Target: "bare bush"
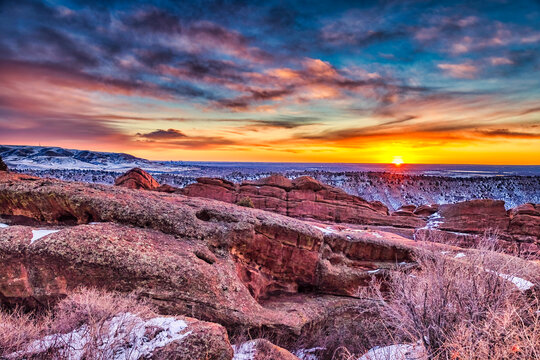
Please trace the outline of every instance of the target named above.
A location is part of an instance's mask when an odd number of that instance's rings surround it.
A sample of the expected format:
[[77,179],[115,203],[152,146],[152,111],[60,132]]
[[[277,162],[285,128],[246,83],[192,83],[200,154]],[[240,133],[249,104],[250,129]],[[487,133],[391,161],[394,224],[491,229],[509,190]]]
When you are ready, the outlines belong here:
[[19,309],[16,309],[8,313],[9,312],[0,311],[0,358],[2,358],[8,354],[21,350],[26,344],[39,338],[41,335],[47,321],[47,317],[44,319],[37,319],[30,315],[23,312]]
[[244,197],[240,199],[236,204],[237,205],[250,208],[254,208],[254,205],[252,199],[249,197]]
[[441,252],[440,248],[425,249],[419,253],[416,260],[420,269],[409,273],[392,273],[388,291],[382,292],[376,285],[375,295],[379,300],[378,307],[382,318],[392,329],[401,329],[392,334],[399,342],[422,343],[431,359],[540,359],[538,351],[540,347],[538,331],[538,302],[530,292],[533,283],[523,278],[538,273],[538,267],[534,263],[496,252],[490,242],[481,242],[477,249],[458,253]]
[[10,313],[0,312],[0,358],[15,359],[31,357],[37,359],[84,359],[93,360],[113,358],[116,353],[121,352],[126,359],[132,358],[130,353],[138,350],[130,345],[134,337],[134,330],[141,328],[142,319],[152,316],[154,312],[150,306],[137,300],[134,295],[117,294],[93,289],[79,289],[58,303],[50,313],[37,317],[17,311]]

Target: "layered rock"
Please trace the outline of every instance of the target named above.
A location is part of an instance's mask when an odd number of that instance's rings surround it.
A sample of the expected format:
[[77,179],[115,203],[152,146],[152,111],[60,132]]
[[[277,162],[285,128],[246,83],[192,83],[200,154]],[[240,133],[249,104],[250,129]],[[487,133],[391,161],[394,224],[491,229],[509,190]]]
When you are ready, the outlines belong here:
[[301,219],[310,219],[332,223],[360,224],[384,231],[388,231],[411,239],[436,241],[469,246],[476,244],[484,233],[496,234],[500,245],[510,252],[540,257],[540,218],[534,204],[526,204],[506,212],[503,201],[489,200],[474,200],[442,205],[435,204],[418,206],[406,205],[391,213],[382,203],[368,201],[305,176],[292,180],[280,175],[274,175],[255,181],[238,184],[218,178],[199,178],[197,182],[179,190],[165,184],[154,190],[171,193],[176,192],[187,196],[213,199],[230,203],[247,204],[256,208]]
[[388,231],[416,240],[431,240],[467,246],[475,244],[485,232],[498,235],[501,246],[513,253],[529,254],[540,258],[540,217],[536,208],[540,205],[527,204],[507,212],[502,201],[490,200],[473,200],[450,204],[440,205],[436,204],[419,206],[407,205],[390,214],[385,206],[380,203],[366,201],[359,197],[348,194],[341,190],[321,183],[309,177],[302,177],[292,180],[279,175],[273,175],[267,178],[252,182],[237,184],[221,179],[203,178],[179,191],[188,196],[209,198],[231,203],[235,203],[244,198],[252,199],[253,207],[301,219],[313,219],[326,222],[366,225],[372,228]]
[[[47,180],[10,173],[0,174],[0,215],[12,223],[29,219],[53,226],[56,231],[34,241],[33,229],[27,226],[12,226],[0,229],[0,255],[4,270],[0,275],[0,301],[6,304],[25,304],[32,307],[43,306],[60,298],[72,289],[82,285],[126,292],[135,291],[148,298],[167,314],[188,314],[204,320],[217,321],[232,329],[239,327],[265,328],[299,335],[307,325],[333,315],[343,308],[350,309],[359,286],[365,285],[372,276],[384,276],[385,272],[396,268],[398,263],[411,261],[413,242],[393,234],[359,229],[333,228],[255,209],[249,209],[221,202],[156,192],[142,192],[122,188]],[[290,302],[282,300],[288,296],[301,296],[297,300]]]
[[369,202],[359,197],[348,194],[342,190],[322,183],[312,178],[305,176],[292,180],[286,178],[280,175],[273,175],[269,177],[252,182],[237,184],[221,179],[209,178],[199,178],[195,184],[190,184],[179,192],[188,196],[208,198],[236,204],[240,199],[250,198],[255,208],[303,219],[314,219],[320,221],[343,223],[377,225],[386,225],[412,228],[424,226],[425,222],[420,216],[412,217],[407,214],[395,213],[390,217],[387,208],[381,202]]
[[495,200],[471,200],[452,204],[446,204],[438,206],[438,210],[428,217],[428,221],[426,226],[415,231],[415,239],[420,240],[428,240],[451,243],[461,246],[470,246],[476,244],[486,235],[496,238],[498,245],[510,253],[531,256],[535,258],[540,258],[540,219],[539,204],[526,204],[507,211],[505,210],[503,201]]
[[131,189],[141,189],[150,190],[159,188],[159,183],[147,172],[139,168],[135,168],[130,170],[126,173],[115,180],[115,185]]

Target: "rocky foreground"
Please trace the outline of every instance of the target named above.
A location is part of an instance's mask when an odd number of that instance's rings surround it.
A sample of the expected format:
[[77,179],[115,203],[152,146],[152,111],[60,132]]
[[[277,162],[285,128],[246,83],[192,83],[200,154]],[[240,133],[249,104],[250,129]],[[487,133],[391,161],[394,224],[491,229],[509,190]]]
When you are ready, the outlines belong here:
[[[406,206],[392,213],[381,203],[367,201],[306,177],[290,180],[278,175],[255,182],[236,184],[222,180],[205,178],[183,189],[159,185],[148,173],[135,169],[117,180],[117,187],[66,182],[0,171],[0,232],[0,302],[5,307],[23,306],[27,309],[48,308],[81,286],[126,293],[134,292],[157,307],[160,313],[182,322],[182,328],[143,355],[158,359],[232,359],[234,352],[228,337],[240,333],[263,334],[289,339],[291,343],[312,337],[315,329],[333,329],[370,316],[359,304],[363,301],[358,294],[375,278],[383,281],[391,274],[415,267],[415,253],[425,241],[436,241],[435,248],[450,254],[461,254],[487,231],[497,232],[499,242],[509,253],[539,257],[540,235],[540,204],[529,204],[506,211],[502,201],[478,200],[449,205]],[[238,359],[297,359],[295,355],[264,340],[234,345]],[[142,326],[159,320],[140,319]],[[240,352],[249,354],[240,358]]]

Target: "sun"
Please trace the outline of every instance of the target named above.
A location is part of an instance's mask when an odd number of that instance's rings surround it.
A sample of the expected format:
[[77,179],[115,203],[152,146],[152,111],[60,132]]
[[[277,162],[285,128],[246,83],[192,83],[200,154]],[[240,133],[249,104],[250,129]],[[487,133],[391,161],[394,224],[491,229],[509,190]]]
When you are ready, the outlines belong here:
[[404,162],[402,158],[402,156],[394,156],[392,162],[395,166],[401,166]]

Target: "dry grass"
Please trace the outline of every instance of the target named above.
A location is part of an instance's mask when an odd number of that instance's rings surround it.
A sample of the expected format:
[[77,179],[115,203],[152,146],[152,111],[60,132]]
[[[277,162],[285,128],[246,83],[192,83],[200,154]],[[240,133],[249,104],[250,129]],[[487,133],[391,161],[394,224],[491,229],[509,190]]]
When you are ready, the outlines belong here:
[[49,318],[46,316],[40,320],[35,318],[30,314],[26,314],[18,308],[8,313],[0,310],[0,358],[6,355],[20,350],[30,342],[39,338],[43,333]]
[[65,359],[72,358],[75,352],[82,358],[90,360],[109,359],[113,357],[115,352],[121,347],[129,359],[129,343],[132,336],[131,331],[136,324],[130,313],[144,319],[154,315],[152,308],[148,305],[137,300],[134,295],[117,294],[93,289],[80,289],[58,303],[52,311],[38,317],[16,310],[9,313],[0,311],[0,358],[15,359],[32,357],[34,359]]

